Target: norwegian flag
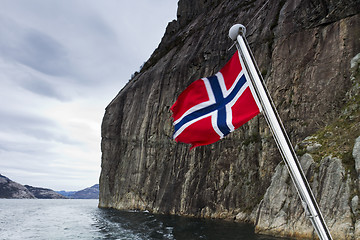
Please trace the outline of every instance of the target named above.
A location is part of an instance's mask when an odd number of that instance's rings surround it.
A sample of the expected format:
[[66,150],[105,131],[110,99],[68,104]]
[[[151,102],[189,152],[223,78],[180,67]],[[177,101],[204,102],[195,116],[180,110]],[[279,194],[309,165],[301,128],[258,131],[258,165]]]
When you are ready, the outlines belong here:
[[177,100],[171,108],[173,115],[175,131],[173,137],[177,141],[192,144],[192,148],[203,145],[207,145],[216,142],[254,117],[261,111],[257,100],[253,95],[247,78],[249,78],[247,72],[242,67],[238,51],[237,51],[222,69],[213,76],[197,80],[188,86],[179,96]]

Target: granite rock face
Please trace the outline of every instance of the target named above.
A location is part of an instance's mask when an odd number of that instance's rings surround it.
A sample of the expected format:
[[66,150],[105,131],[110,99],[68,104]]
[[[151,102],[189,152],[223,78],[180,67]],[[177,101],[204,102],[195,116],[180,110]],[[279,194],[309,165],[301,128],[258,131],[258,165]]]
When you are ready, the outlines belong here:
[[[345,99],[347,103],[337,118],[329,124],[312,135],[307,137],[296,146],[297,153],[301,156],[300,161],[303,169],[334,239],[358,239],[360,235],[359,195],[360,191],[359,179],[360,119],[360,90],[359,86],[360,80],[360,66],[354,62],[360,62],[359,53],[351,61],[351,78],[353,85],[347,93]],[[311,238],[315,235],[303,208],[299,207],[301,203],[284,164],[278,164],[269,187],[263,199],[251,215],[256,225],[257,232],[286,236]]]
[[[339,158],[326,157],[317,165],[312,158],[310,154],[307,153],[301,157],[300,161],[307,178],[311,180],[311,187],[315,196],[317,196],[318,203],[323,215],[326,220],[334,239],[352,239],[354,236],[354,227],[352,221],[352,212],[349,204],[351,184],[351,179],[346,177],[346,172]],[[279,236],[304,237],[313,237],[314,233],[310,222],[299,198],[286,168],[285,164],[280,164],[276,169],[272,182],[259,206],[259,209],[256,209],[257,219],[256,225],[257,231],[266,234],[275,234]]]
[[[358,91],[355,87],[359,78],[350,68],[350,60],[360,52],[360,1],[314,1],[306,0],[284,1],[270,1],[257,16],[253,16],[263,5],[265,1],[231,1],[179,0],[178,18],[169,24],[161,43],[143,67],[107,106],[102,125],[102,169],[100,179],[99,206],[120,209],[137,209],[160,213],[167,213],[191,216],[233,219],[255,223],[257,231],[275,235],[312,237],[312,227],[303,215],[302,207],[281,162],[281,158],[264,119],[260,115],[215,144],[196,148],[190,151],[187,145],[175,143],[171,138],[173,130],[170,109],[179,94],[194,80],[215,74],[228,60],[236,49],[227,50],[232,44],[226,33],[235,22],[247,25],[247,38],[269,90],[294,146],[311,135],[326,129],[341,115],[352,124],[352,134],[356,134],[358,115]],[[308,149],[300,146],[299,151],[307,176],[312,177],[311,185],[332,231],[341,236],[359,237],[359,217],[351,209],[351,202],[355,205],[358,191],[354,186],[355,161],[351,156],[355,139],[353,137],[336,145],[341,150],[336,150],[338,154],[331,154],[331,145],[323,139],[314,142]],[[344,126],[339,125],[332,133],[334,137],[338,135],[336,131]],[[332,189],[332,183],[336,183],[337,189]],[[279,206],[279,202],[275,198],[284,204]]]
[[354,147],[352,154],[355,161],[355,167],[359,180],[360,178],[360,137],[358,137],[355,142]]

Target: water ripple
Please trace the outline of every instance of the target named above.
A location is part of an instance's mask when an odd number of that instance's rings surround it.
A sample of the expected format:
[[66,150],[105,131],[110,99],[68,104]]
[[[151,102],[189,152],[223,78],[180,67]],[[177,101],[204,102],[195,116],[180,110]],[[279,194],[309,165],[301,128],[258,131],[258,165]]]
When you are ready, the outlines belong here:
[[161,215],[151,214],[147,212],[129,211],[119,211],[111,209],[101,209],[97,208],[97,200],[69,200],[11,199],[0,199],[0,240],[31,239],[41,240],[54,239],[95,239],[99,240],[103,239],[116,240],[196,240],[200,239],[213,240],[219,240],[223,239],[230,240],[234,239],[249,240],[274,240],[279,239],[254,234],[254,226],[229,222]]

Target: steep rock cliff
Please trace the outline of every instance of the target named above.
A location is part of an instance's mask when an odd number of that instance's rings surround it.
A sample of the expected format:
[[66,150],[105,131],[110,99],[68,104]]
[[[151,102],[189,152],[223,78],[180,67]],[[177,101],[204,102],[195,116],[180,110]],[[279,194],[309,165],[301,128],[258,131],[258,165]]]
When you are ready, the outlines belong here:
[[[269,130],[262,116],[258,116],[233,133],[217,143],[189,151],[189,146],[171,141],[172,130],[170,107],[180,92],[196,79],[213,74],[223,66],[236,49],[226,50],[233,44],[227,36],[228,29],[235,23],[246,24],[253,18],[247,28],[247,37],[276,106],[294,145],[330,124],[338,118],[347,103],[346,93],[354,86],[349,69],[350,60],[360,51],[360,2],[347,0],[341,1],[314,1],[306,0],[284,1],[270,1],[257,16],[253,17],[266,1],[231,1],[179,0],[178,18],[169,24],[161,43],[143,67],[119,93],[107,107],[102,126],[102,170],[100,178],[99,206],[121,209],[140,209],[160,213],[168,213],[202,217],[233,218],[250,221],[257,225],[257,230],[272,234],[311,236],[312,226],[300,224],[305,220],[296,217],[301,206],[294,193],[289,203],[290,208],[277,208],[288,216],[283,226],[267,222],[266,208],[272,209],[273,205],[267,197],[279,175],[280,185],[289,184],[280,164],[281,159]],[[327,155],[317,168],[310,166],[310,176],[321,168],[325,172],[329,171],[333,161],[343,167],[343,161]],[[326,185],[328,180],[319,173],[313,178],[318,190]],[[331,222],[339,217],[340,212],[332,211],[327,216]],[[325,213],[342,199],[328,199],[334,203],[324,207]],[[349,235],[354,234],[354,229],[349,228]],[[353,213],[349,213],[352,218],[358,219]],[[354,227],[354,221],[348,224]]]

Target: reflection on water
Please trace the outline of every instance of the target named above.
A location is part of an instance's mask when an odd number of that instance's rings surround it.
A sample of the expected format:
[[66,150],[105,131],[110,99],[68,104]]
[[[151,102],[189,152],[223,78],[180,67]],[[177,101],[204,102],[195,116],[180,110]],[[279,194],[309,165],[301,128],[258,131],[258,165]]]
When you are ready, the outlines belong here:
[[98,200],[73,200],[55,199],[51,200],[31,199],[0,199],[0,240],[37,239],[52,239],[91,239],[152,240],[168,239],[181,240],[205,239],[210,240],[219,240],[223,239],[230,240],[234,239],[247,240],[271,240],[280,239],[255,234],[253,226],[244,224],[215,220],[210,220],[180,217],[176,216],[156,215],[145,212],[127,211],[119,211],[111,209],[101,209],[97,208]]

